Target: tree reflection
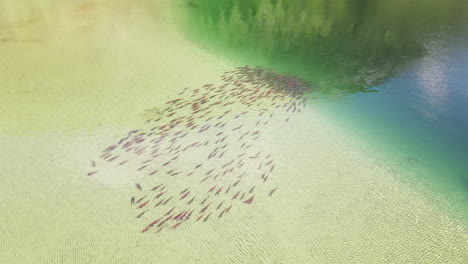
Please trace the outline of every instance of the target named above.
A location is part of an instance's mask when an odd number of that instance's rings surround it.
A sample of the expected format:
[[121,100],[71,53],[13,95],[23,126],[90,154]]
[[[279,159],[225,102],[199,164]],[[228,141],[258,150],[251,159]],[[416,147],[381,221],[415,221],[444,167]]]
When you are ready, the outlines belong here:
[[239,62],[269,67],[279,71],[295,74],[312,81],[317,89],[331,93],[366,92],[372,87],[380,84],[402,69],[407,62],[420,58],[426,53],[424,43],[439,31],[457,29],[466,13],[467,1],[457,0],[435,1],[420,0],[404,1],[391,1],[357,0],[353,1],[333,0],[189,0],[184,7],[186,17],[185,24],[190,36],[203,43],[208,43],[209,48],[235,57]]

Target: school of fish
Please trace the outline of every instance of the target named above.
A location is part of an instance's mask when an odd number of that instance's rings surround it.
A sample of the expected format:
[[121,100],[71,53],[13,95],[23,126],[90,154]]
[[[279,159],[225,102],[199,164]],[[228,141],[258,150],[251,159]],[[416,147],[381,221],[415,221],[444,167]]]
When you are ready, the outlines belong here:
[[259,143],[262,139],[262,130],[273,118],[283,118],[280,122],[288,122],[291,116],[300,112],[306,104],[306,96],[311,89],[306,81],[298,77],[285,74],[279,74],[265,68],[244,66],[222,74],[220,85],[208,84],[196,89],[185,88],[179,93],[180,97],[168,102],[160,115],[147,120],[140,129],[133,130],[121,138],[117,143],[107,147],[97,159],[91,161],[91,168],[87,175],[98,178],[100,170],[110,166],[121,168],[125,167],[134,174],[143,175],[135,186],[135,193],[130,199],[130,204],[135,208],[137,224],[141,226],[141,232],[159,232],[199,223],[225,218],[235,210],[242,210],[254,206],[256,200],[273,195],[278,188],[269,184],[276,165],[272,150],[268,148],[268,142]]

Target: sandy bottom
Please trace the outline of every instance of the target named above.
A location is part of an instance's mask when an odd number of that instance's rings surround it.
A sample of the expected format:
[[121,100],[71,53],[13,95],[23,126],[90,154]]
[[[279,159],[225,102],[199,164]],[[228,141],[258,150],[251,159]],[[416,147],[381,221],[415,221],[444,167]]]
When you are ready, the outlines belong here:
[[[170,23],[170,14],[166,1],[112,1],[94,1],[65,4],[43,0],[33,9],[19,1],[3,1],[2,24],[10,25],[11,29],[0,28],[5,40],[0,45],[0,56],[10,62],[0,64],[2,75],[0,159],[2,183],[0,190],[0,263],[463,263],[467,258],[468,234],[466,226],[452,218],[427,198],[422,191],[403,183],[390,165],[368,154],[364,142],[356,142],[310,107],[288,122],[272,122],[263,132],[261,144],[274,153],[277,165],[269,183],[279,188],[273,196],[256,199],[248,210],[234,209],[228,217],[158,233],[140,233],[141,227],[129,202],[137,181],[130,171],[118,171],[103,178],[85,176],[92,158],[145,120],[145,110],[160,106],[186,86],[196,87],[206,83],[216,82],[223,71],[230,70],[233,66],[198,49],[179,36]],[[38,17],[29,24],[16,22],[26,17]],[[40,28],[45,33],[33,38],[33,31]]]
[[[106,184],[90,179],[85,173],[89,167],[89,153],[99,151],[114,141],[110,135],[119,131],[115,128],[89,134],[74,132],[58,135],[46,135],[35,139],[17,138],[3,138],[1,155],[4,184],[0,210],[3,220],[1,226],[2,238],[0,259],[5,263],[136,263],[215,263],[342,263],[463,263],[468,236],[464,226],[445,216],[421,194],[396,180],[390,168],[355,150],[363,148],[349,142],[324,120],[309,111],[295,119],[287,126],[283,124],[272,124],[272,130],[265,134],[264,144],[273,151],[278,164],[270,183],[279,187],[272,197],[258,198],[249,210],[234,209],[230,215],[219,220],[179,228],[170,232],[140,234],[141,224],[134,217],[136,212],[129,206],[129,198],[134,191],[134,185],[139,179],[126,183],[118,181],[114,184],[107,179]],[[124,176],[115,174],[116,179]]]

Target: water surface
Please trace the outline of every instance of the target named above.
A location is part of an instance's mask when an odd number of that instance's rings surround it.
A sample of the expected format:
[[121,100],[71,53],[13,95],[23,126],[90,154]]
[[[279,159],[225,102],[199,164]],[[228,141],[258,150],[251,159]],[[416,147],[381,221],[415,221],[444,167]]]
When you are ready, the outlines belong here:
[[[435,61],[463,62],[454,40],[446,55],[433,57],[415,32],[438,33],[434,25],[440,25],[450,32],[460,24],[461,7],[452,2],[388,1],[371,4],[363,0],[350,5],[340,1],[225,1],[113,0],[63,1],[57,0],[2,0],[0,5],[0,167],[2,184],[0,188],[0,263],[186,263],[462,263],[466,258],[467,227],[427,195],[427,189],[417,185],[427,175],[417,172],[437,160],[416,151],[414,138],[424,139],[422,132],[431,131],[428,147],[433,144],[434,120],[445,120],[436,99],[429,109],[418,92],[401,100],[390,99],[404,93],[405,86],[414,91],[416,75],[429,84],[434,76],[463,81],[461,72],[432,67]],[[271,66],[275,72],[287,71],[310,81],[314,87],[307,105],[294,113],[268,106],[263,110],[248,106],[217,104],[216,111],[205,117],[215,119],[230,110],[222,119],[229,135],[222,144],[230,144],[224,160],[241,151],[240,133],[255,126],[258,118],[263,118],[261,137],[243,146],[263,156],[272,153],[274,170],[254,188],[242,185],[246,194],[242,203],[229,197],[222,206],[238,203],[226,214],[198,222],[187,222],[174,229],[175,220],[159,233],[154,229],[142,232],[153,220],[177,205],[188,206],[185,199],[173,199],[161,207],[153,207],[138,219],[143,209],[131,204],[131,196],[143,196],[163,181],[173,196],[186,195],[179,191],[191,186],[189,197],[211,195],[199,179],[206,174],[187,175],[204,159],[202,170],[224,166],[222,159],[205,160],[213,146],[200,147],[200,142],[216,142],[213,126],[205,132],[191,131],[182,139],[195,147],[170,165],[178,172],[151,175],[147,168],[118,165],[125,154],[138,164],[138,154],[118,148],[123,157],[99,158],[110,145],[123,143],[129,132],[170,121],[172,115],[154,123],[147,121],[161,116],[169,101],[190,102],[198,98],[190,95],[212,87],[223,100],[234,100],[221,87],[226,81],[225,73],[245,64]],[[384,133],[388,127],[400,132],[401,116],[408,116],[413,134],[400,137],[392,144],[393,133]],[[248,167],[255,165],[258,157],[254,156],[246,161]],[[268,26],[279,37],[261,31]],[[392,104],[400,104],[402,112],[393,111]],[[261,12],[263,16],[255,23],[251,18]],[[228,193],[213,195],[217,200],[233,193]],[[249,26],[257,24],[256,33],[251,33]],[[430,68],[430,75],[415,74]],[[391,138],[370,140],[372,135]],[[337,65],[327,57],[342,59]],[[312,36],[307,25],[316,25]],[[372,104],[377,104],[383,111],[374,111]],[[396,155],[404,165],[395,166]],[[444,161],[436,164],[457,168]],[[225,24],[213,19],[224,16]],[[458,154],[449,146],[450,157]],[[313,49],[320,49],[320,54],[309,53]],[[296,22],[300,12],[303,25]],[[187,111],[198,107],[186,104]],[[446,187],[452,191],[455,180]],[[185,20],[192,28],[179,24]],[[161,166],[160,159],[151,166]],[[261,115],[260,110],[274,112]],[[231,12],[220,12],[232,6]],[[369,51],[376,56],[367,59]],[[99,172],[88,176],[91,169]]]
[[217,1],[201,0],[187,2],[182,8],[187,16],[180,19],[189,37],[203,46],[243,63],[272,67],[276,70],[296,74],[312,82],[316,92],[313,97],[321,102],[318,109],[352,131],[357,137],[365,140],[374,148],[386,155],[392,156],[401,169],[413,175],[410,181],[419,182],[437,191],[435,199],[445,199],[458,208],[458,214],[466,218],[468,197],[467,143],[468,126],[467,67],[467,2],[458,0],[444,1],[318,1]]

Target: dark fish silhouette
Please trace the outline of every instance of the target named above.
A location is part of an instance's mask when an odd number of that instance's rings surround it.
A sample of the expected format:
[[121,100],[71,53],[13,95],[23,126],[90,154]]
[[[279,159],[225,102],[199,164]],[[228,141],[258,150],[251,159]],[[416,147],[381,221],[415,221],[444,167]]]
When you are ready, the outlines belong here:
[[167,199],[167,200],[162,203],[164,205],[168,203],[173,197],[172,195],[171,197]]
[[185,198],[186,196],[190,194],[190,191],[186,193],[179,199],[181,200]]
[[91,176],[98,172],[99,171],[93,171],[86,174],[89,176]]
[[273,194],[277,189],[278,188],[275,188],[269,192],[269,196],[272,196]]
[[202,221],[205,222],[208,220],[212,213],[208,214],[207,217]]
[[243,203],[250,204],[253,202],[255,195],[253,195],[253,196],[243,202]]
[[175,229],[176,228],[184,222],[179,222],[177,223],[171,228]]
[[160,184],[156,186],[151,189],[151,191],[155,191],[156,190],[163,185],[161,184]]
[[160,200],[154,207],[159,207],[157,206],[161,205],[164,200]]
[[146,202],[145,202],[139,205],[138,208],[142,208],[148,204],[150,202],[148,201]]
[[147,195],[144,196],[136,201],[136,203],[140,203],[141,201],[147,197]]
[[149,210],[146,210],[144,211],[137,216],[136,218],[140,218]]
[[187,188],[183,190],[179,195],[182,195],[183,194],[191,188]]
[[167,212],[166,212],[165,216],[166,216],[172,213],[172,211],[176,208],[174,207],[171,209]]

